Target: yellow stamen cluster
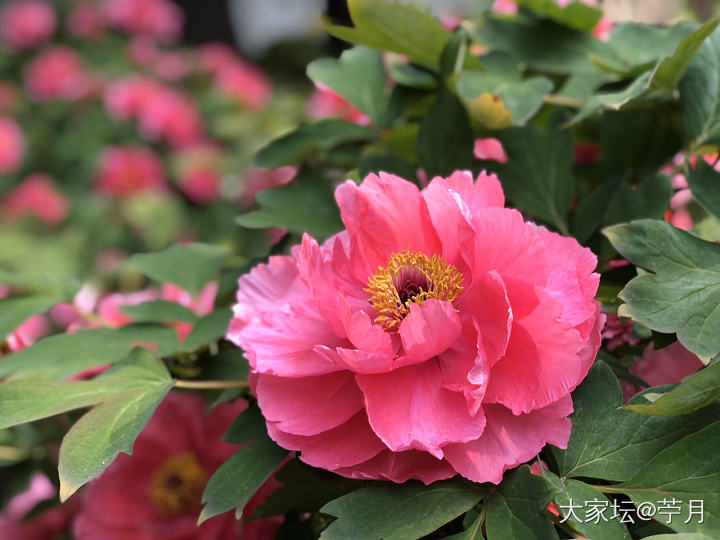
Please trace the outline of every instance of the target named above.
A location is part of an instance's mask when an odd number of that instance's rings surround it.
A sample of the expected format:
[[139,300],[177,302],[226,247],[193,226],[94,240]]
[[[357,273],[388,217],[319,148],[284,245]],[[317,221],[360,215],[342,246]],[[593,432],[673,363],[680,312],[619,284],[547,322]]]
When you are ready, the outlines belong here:
[[201,497],[208,478],[207,472],[198,462],[194,454],[190,452],[185,452],[169,459],[154,474],[151,483],[149,495],[152,502],[160,514],[166,516],[172,516],[187,513],[201,506]]
[[432,299],[451,302],[457,298],[464,288],[460,286],[463,276],[454,265],[448,263],[436,254],[430,257],[422,253],[406,251],[392,254],[385,267],[380,266],[377,272],[368,279],[368,287],[364,290],[370,294],[369,302],[377,314],[375,322],[381,325],[388,332],[397,332],[402,321],[409,312],[409,304],[414,303],[421,305],[425,300]]

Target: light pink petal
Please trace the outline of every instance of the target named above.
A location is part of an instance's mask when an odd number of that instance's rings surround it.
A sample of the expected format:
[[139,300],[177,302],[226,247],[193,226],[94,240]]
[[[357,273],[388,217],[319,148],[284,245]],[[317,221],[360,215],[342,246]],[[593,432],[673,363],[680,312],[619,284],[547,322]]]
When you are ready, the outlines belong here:
[[535,290],[540,301],[535,309],[525,317],[514,321],[506,355],[492,367],[485,399],[485,403],[500,403],[511,409],[514,414],[526,413],[547,405],[559,399],[577,386],[586,372],[586,367],[577,355],[584,343],[581,336],[572,326],[560,320],[561,305],[540,289]]
[[442,387],[442,376],[438,362],[432,361],[395,370],[389,373],[378,375],[356,375],[356,381],[364,393],[366,410],[373,430],[392,451],[413,449],[424,450],[439,458],[444,454],[441,447],[451,442],[469,441],[480,436],[484,428],[484,419],[481,412],[474,417],[469,414],[466,400],[461,393],[450,391]]
[[476,139],[474,142],[473,153],[475,158],[481,160],[486,160],[495,161],[501,163],[507,163],[508,157],[500,141],[495,138],[485,138],[483,139]]
[[324,346],[318,346],[314,349],[325,358],[340,368],[361,374],[370,374],[385,373],[393,369],[394,357],[392,354],[375,353],[354,349],[338,347],[334,350]]
[[460,336],[462,332],[462,327],[458,313],[450,302],[440,301],[431,299],[424,302],[422,306],[410,302],[409,313],[400,325],[399,332],[407,359],[399,359],[399,365],[407,365],[422,362],[447,350]]
[[391,336],[380,325],[374,324],[367,312],[363,310],[352,311],[348,302],[344,297],[340,297],[339,308],[345,335],[357,349],[368,352],[377,353],[388,356],[393,356],[395,352]]
[[385,264],[392,253],[409,250],[430,255],[440,252],[440,241],[435,230],[432,226],[425,202],[415,185],[399,177],[382,172],[378,175],[369,174],[359,187],[353,181],[347,181],[336,189],[335,196],[341,211],[341,215],[348,232],[357,242],[363,257],[374,268]]
[[492,366],[505,353],[510,335],[513,319],[513,312],[503,279],[494,269],[489,272],[475,275],[471,284],[456,301],[455,305],[461,313],[469,313],[473,316],[478,333],[482,336],[483,345],[489,361]]
[[411,479],[421,480],[426,486],[437,481],[455,476],[456,472],[445,460],[437,459],[425,452],[410,450],[402,452],[394,452],[386,450],[366,462],[347,468],[336,469],[332,471],[348,478],[388,480],[397,483],[403,483]]
[[275,423],[279,430],[298,435],[314,435],[341,425],[363,408],[362,395],[355,383],[352,374],[348,372],[340,372],[315,377],[295,378],[284,378],[265,375],[258,377],[255,391],[259,405],[267,421]]
[[445,447],[445,457],[457,472],[472,481],[499,484],[505,471],[533,458],[547,442],[561,448],[565,448],[570,435],[571,425],[567,417],[572,411],[572,400],[568,394],[558,401],[538,410],[516,416],[503,406],[489,405],[484,406],[487,423],[485,431],[479,439],[465,443],[452,444]]
[[268,432],[271,438],[281,446],[287,449],[301,452],[300,459],[311,466],[332,470],[357,464],[370,459],[386,448],[371,429],[368,423],[366,414],[361,411],[347,421],[332,429],[312,436],[300,436],[283,432],[272,422],[268,422]]
[[338,367],[313,350],[318,345],[324,345],[331,348],[347,345],[347,341],[337,337],[330,329],[311,301],[305,303],[291,306],[279,306],[277,311],[264,313],[261,317],[256,317],[249,324],[245,324],[237,317],[231,321],[227,339],[241,347],[252,368],[257,372],[286,377],[302,377],[338,371]]
[[539,233],[545,245],[548,256],[553,262],[548,278],[546,289],[549,295],[563,304],[562,319],[576,327],[589,319],[594,319],[597,303],[594,299],[599,283],[600,274],[594,273],[597,263],[597,258],[589,249],[581,247],[575,239],[561,236],[539,227]]

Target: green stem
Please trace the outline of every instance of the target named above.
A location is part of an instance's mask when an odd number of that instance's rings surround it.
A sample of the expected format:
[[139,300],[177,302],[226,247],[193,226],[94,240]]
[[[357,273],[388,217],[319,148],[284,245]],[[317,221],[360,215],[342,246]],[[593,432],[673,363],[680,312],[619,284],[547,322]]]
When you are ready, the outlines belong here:
[[585,105],[585,101],[575,98],[553,94],[546,94],[543,99],[546,104],[556,105],[580,109]]
[[178,388],[201,389],[218,389],[241,388],[249,387],[247,381],[239,381],[203,380],[199,381],[183,380],[175,380],[175,387]]

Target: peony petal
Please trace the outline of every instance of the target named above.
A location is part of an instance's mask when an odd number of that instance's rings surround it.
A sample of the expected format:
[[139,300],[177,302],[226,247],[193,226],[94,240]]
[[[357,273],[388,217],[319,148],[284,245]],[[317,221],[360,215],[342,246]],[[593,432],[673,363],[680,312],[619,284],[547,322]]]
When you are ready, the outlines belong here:
[[488,482],[499,484],[505,471],[531,459],[548,443],[565,449],[570,435],[571,423],[567,417],[572,411],[572,400],[568,394],[556,402],[537,410],[516,416],[505,407],[497,405],[484,405],[487,424],[485,431],[479,439],[465,443],[452,444],[445,447],[445,457],[457,472],[474,482]]
[[441,371],[437,362],[432,361],[403,368],[382,375],[356,375],[356,381],[364,393],[366,410],[373,430],[392,451],[399,451],[411,449],[425,450],[439,459],[443,454],[441,447],[449,443],[473,440],[482,434],[485,422],[482,413],[471,417],[463,394],[443,389]]
[[350,349],[338,347],[334,350],[324,346],[318,346],[314,349],[325,358],[339,367],[360,374],[370,374],[385,373],[393,369],[394,357],[392,354],[373,353],[354,349]]
[[368,175],[359,186],[349,180],[336,189],[335,196],[341,211],[342,219],[351,237],[357,241],[361,256],[374,268],[385,264],[392,253],[408,250],[420,252],[430,255],[440,252],[440,241],[435,230],[432,226],[425,202],[414,184],[396,176],[382,172],[378,175],[372,174]]
[[406,357],[398,360],[396,367],[423,362],[447,350],[460,336],[462,332],[462,326],[458,313],[450,302],[440,301],[432,299],[426,301],[421,305],[410,303],[409,308],[409,313],[400,325],[399,332]]
[[360,310],[352,311],[348,302],[344,297],[340,297],[339,305],[341,318],[345,333],[354,346],[363,351],[378,353],[387,356],[394,356],[395,352],[391,336],[379,325],[373,323],[370,317],[365,310]]
[[258,377],[255,391],[259,405],[266,420],[275,423],[277,428],[285,432],[300,435],[314,435],[341,425],[363,408],[362,394],[357,387],[351,373],[345,371],[320,376],[300,378],[284,378],[265,375]]
[[388,480],[397,483],[403,483],[411,479],[421,480],[426,486],[437,481],[455,476],[456,472],[445,460],[437,459],[427,453],[414,450],[410,450],[402,452],[394,452],[386,450],[366,462],[347,468],[336,469],[332,471],[348,478]]
[[507,163],[508,157],[500,141],[495,138],[485,138],[483,139],[477,139],[474,141],[473,152],[475,158],[481,160],[486,160],[495,161],[501,163]]
[[332,429],[312,436],[300,436],[283,432],[273,422],[268,422],[268,433],[272,439],[284,448],[301,452],[300,459],[311,466],[332,470],[357,464],[370,459],[386,448],[371,429],[368,423],[366,414],[362,410],[347,421]]

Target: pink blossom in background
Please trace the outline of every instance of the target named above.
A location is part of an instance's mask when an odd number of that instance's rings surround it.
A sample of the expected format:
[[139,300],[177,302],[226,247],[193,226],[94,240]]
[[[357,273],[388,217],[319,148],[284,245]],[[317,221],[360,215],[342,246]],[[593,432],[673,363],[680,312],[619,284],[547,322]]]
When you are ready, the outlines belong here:
[[634,345],[640,341],[639,338],[633,337],[631,333],[633,326],[632,320],[620,317],[614,313],[607,314],[606,322],[601,334],[604,346],[609,350],[613,350],[618,347],[625,344]]
[[39,0],[17,0],[5,4],[0,12],[0,39],[8,47],[16,51],[35,47],[47,41],[55,31],[56,23],[55,11],[48,2]]
[[494,138],[487,138],[483,139],[476,139],[474,142],[474,146],[473,153],[475,158],[481,160],[487,160],[496,161],[500,163],[507,163],[508,158],[500,141]]
[[17,172],[21,165],[25,152],[25,138],[20,127],[14,119],[7,117],[0,117],[0,174],[11,174]]
[[244,185],[243,193],[240,202],[241,206],[248,207],[254,203],[255,196],[259,191],[270,188],[282,186],[288,184],[296,175],[297,169],[291,165],[277,168],[253,168],[246,172],[243,183]]
[[591,34],[595,37],[602,41],[608,41],[613,27],[613,22],[607,16],[603,15],[593,29],[592,28]]
[[93,2],[84,1],[74,4],[68,16],[66,22],[66,27],[69,33],[76,37],[86,39],[93,39],[101,36],[105,33],[106,25],[106,20],[100,5]]
[[75,101],[88,95],[92,89],[93,83],[89,75],[85,72],[78,55],[71,49],[61,46],[55,46],[40,53],[26,68],[24,74],[24,83],[30,97],[34,100],[40,102],[54,100]]
[[113,327],[120,327],[128,325],[132,323],[131,319],[122,311],[120,310],[120,306],[135,305],[159,299],[157,292],[151,289],[147,289],[129,293],[112,293],[105,296],[100,299],[97,306],[97,314],[104,324]]
[[217,72],[215,84],[219,92],[232,101],[242,106],[252,109],[260,109],[266,106],[271,97],[271,88],[269,80],[263,72],[251,65],[236,59],[236,60],[222,68]]
[[226,66],[235,62],[238,58],[237,52],[231,47],[222,43],[211,42],[202,45],[197,48],[198,59],[198,69],[212,73],[216,73],[220,71]]
[[202,121],[194,103],[188,96],[167,86],[161,93],[152,94],[141,110],[138,121],[138,128],[142,136],[149,140],[166,139],[174,148],[182,148],[196,144],[203,140],[203,128]]
[[180,38],[184,21],[184,16],[182,10],[170,0],[105,0],[103,5],[105,15],[110,24],[116,28],[134,34],[140,34],[154,37],[163,40],[174,41]]
[[116,146],[106,147],[100,157],[96,182],[97,187],[100,192],[111,197],[124,197],[147,191],[163,191],[167,188],[162,164],[159,158],[151,149],[144,147],[128,146],[124,147]]
[[197,204],[206,204],[218,199],[220,192],[221,177],[216,171],[210,168],[200,168],[187,172],[178,178],[178,184],[182,192],[193,202]]
[[503,14],[509,15],[516,14],[518,10],[517,4],[512,0],[494,0],[492,7],[492,11]]
[[[167,283],[162,285],[159,299],[175,302],[189,309],[199,317],[209,314],[213,310],[215,299],[218,289],[218,283],[208,283],[196,297],[176,285]],[[178,333],[179,342],[183,342],[193,328],[193,324],[180,322],[173,324]]]
[[334,117],[363,125],[368,125],[370,121],[369,117],[360,111],[347,101],[328,88],[321,85],[316,85],[316,89],[308,100],[306,112],[309,117],[315,119]]
[[459,171],[446,178],[435,177],[421,192],[415,185],[391,174],[368,175],[359,186],[350,180],[339,186],[335,193],[346,229],[320,245],[307,234],[289,256],[274,256],[241,278],[227,338],[243,349],[251,367],[250,384],[266,420],[269,434],[282,447],[300,452],[300,460],[347,477],[403,482],[413,477],[427,484],[459,474],[473,481],[499,483],[504,471],[531,459],[547,442],[565,449],[570,433],[571,391],[582,381],[596,356],[605,317],[594,297],[599,281],[596,256],[572,240],[525,221],[517,210],[504,208],[504,196],[497,177],[481,173],[475,182],[469,171]]
[[[234,512],[228,512],[210,519],[198,527],[196,523],[202,506],[201,495],[207,481],[215,470],[239,448],[220,440],[233,420],[248,404],[242,399],[219,405],[208,413],[201,398],[194,394],[171,392],[159,406],[135,442],[132,455],[122,454],[98,477],[90,482],[81,495],[80,510],[73,526],[74,538],[78,540],[147,540],[168,539],[219,540],[241,538],[245,540],[264,540],[272,538],[281,520],[270,518],[255,520],[244,523],[235,519]],[[278,483],[271,478],[250,501],[244,512],[246,516],[251,514]]]
[[69,204],[67,199],[53,184],[49,176],[41,173],[36,173],[29,176],[4,196],[0,202],[0,210],[6,219],[15,220],[27,215],[34,216],[47,225],[56,226],[62,223],[67,216]]
[[104,105],[109,115],[114,119],[123,120],[137,118],[152,98],[161,93],[164,87],[156,81],[141,75],[133,75],[113,81],[106,86],[104,93]]
[[[16,352],[31,346],[36,341],[49,333],[49,329],[48,322],[44,315],[34,315],[25,321],[12,332],[8,335],[5,343],[9,352]],[[0,356],[2,355],[2,351],[0,351]]]
[[[698,370],[704,366],[701,360],[694,354],[688,350],[679,342],[675,342],[671,345],[654,351],[652,342],[644,349],[642,357],[636,359],[628,371],[643,380],[651,386],[679,383],[682,379]],[[641,389],[636,389],[629,384],[623,385],[624,399],[626,401]]]

